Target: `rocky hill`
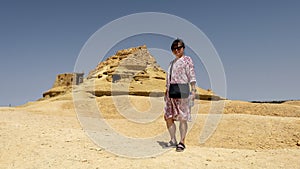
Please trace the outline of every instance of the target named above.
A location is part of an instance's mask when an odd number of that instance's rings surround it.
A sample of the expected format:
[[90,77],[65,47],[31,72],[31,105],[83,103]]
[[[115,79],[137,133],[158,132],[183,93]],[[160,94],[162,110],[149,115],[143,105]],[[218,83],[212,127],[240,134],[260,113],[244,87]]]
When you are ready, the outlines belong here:
[[[100,97],[104,95],[126,95],[149,96],[163,96],[165,91],[166,72],[158,65],[154,57],[150,53],[145,45],[117,51],[115,55],[111,56],[104,61],[99,63],[93,71],[92,69],[82,83],[77,83],[74,85],[73,81],[69,82],[58,82],[66,79],[61,79],[62,74],[58,76],[52,88],[43,94],[43,98],[53,97],[58,95],[67,93],[72,91],[72,87],[75,89],[79,88]],[[219,100],[223,98],[216,95],[211,91],[197,87],[197,98],[203,100]],[[68,80],[73,79],[78,79],[79,73],[72,73],[67,75],[75,76],[72,78],[68,77]]]

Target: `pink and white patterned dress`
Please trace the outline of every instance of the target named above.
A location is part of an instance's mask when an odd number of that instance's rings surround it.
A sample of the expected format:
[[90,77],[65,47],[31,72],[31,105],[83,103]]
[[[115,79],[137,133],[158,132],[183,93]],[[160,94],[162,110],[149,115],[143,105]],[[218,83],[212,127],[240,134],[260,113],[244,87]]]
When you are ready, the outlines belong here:
[[170,69],[172,62],[170,64],[168,70],[166,83],[167,93],[166,91],[165,102],[166,102],[165,107],[165,111],[164,118],[167,119],[172,118],[175,120],[184,120],[191,121],[191,114],[189,104],[189,98],[169,98],[168,95],[168,91],[170,83],[187,83],[196,82],[194,67],[194,65],[192,59],[188,56],[182,56],[182,57],[176,60],[173,64],[171,79],[169,77],[170,73]]

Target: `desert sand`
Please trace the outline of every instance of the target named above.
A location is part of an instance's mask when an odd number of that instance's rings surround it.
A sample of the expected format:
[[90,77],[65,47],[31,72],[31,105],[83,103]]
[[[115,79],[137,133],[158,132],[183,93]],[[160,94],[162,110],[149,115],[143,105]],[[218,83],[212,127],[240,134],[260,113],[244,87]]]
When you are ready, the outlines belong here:
[[[0,143],[1,149],[0,168],[176,168],[294,168],[300,168],[300,108],[299,101],[292,101],[280,104],[254,103],[240,101],[224,100],[225,106],[220,122],[215,131],[205,143],[199,143],[199,136],[207,118],[210,106],[212,101],[196,100],[195,105],[199,107],[199,111],[195,113],[194,124],[188,134],[186,143],[187,147],[184,152],[177,152],[173,149],[169,149],[162,153],[151,157],[137,158],[120,156],[97,145],[87,134],[78,120],[71,94],[69,94],[29,103],[16,107],[0,107]],[[166,131],[162,114],[158,116],[156,120],[145,128],[134,126],[139,124],[114,123],[114,120],[120,120],[124,119],[113,106],[112,96],[90,97],[97,101],[103,115],[102,117],[111,122],[111,126],[117,131],[131,137],[149,137],[154,134]],[[132,106],[141,111],[145,111],[150,105],[148,97],[136,96],[122,96],[130,100]],[[120,144],[118,148],[126,147],[126,144]],[[164,98],[157,98],[162,104]],[[156,140],[160,142],[169,140]]]

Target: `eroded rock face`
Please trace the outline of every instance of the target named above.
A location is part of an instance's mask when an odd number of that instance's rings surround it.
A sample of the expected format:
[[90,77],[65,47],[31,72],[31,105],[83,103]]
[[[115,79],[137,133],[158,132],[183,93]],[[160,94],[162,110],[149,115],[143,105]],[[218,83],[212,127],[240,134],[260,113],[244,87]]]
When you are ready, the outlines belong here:
[[[154,57],[149,52],[146,45],[117,51],[116,54],[99,63],[95,69],[90,71],[86,78],[80,86],[78,86],[80,89],[93,94],[96,96],[111,95],[131,95],[148,96],[157,97],[164,96],[166,88],[166,73],[157,63]],[[52,97],[64,93],[69,92],[71,88],[65,85],[54,85],[53,88],[43,94],[44,97]],[[197,87],[198,94],[196,98],[206,100],[217,100],[222,99],[211,91],[202,89]],[[59,82],[55,82],[55,84],[59,84]]]
[[[147,68],[153,68],[157,71],[161,71],[164,76],[166,72],[158,65],[154,57],[150,54],[145,45],[137,47],[121,50],[114,55],[108,58],[103,62],[99,63],[96,69],[92,70],[87,77],[87,79],[97,78],[100,79],[105,79],[109,82],[113,82],[114,83],[120,81],[127,82],[132,80],[133,77],[136,80],[143,78],[151,78],[147,73]],[[166,77],[160,77],[163,81]]]

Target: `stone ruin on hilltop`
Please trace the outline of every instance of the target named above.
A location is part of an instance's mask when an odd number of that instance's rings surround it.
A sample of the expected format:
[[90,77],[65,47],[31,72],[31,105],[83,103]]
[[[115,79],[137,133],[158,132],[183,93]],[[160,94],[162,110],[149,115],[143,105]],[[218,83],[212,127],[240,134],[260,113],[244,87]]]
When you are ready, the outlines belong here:
[[44,98],[54,97],[62,93],[64,93],[71,89],[72,85],[78,85],[82,83],[83,83],[84,73],[65,73],[61,74],[58,74],[54,83],[51,90],[44,92],[43,95]]

